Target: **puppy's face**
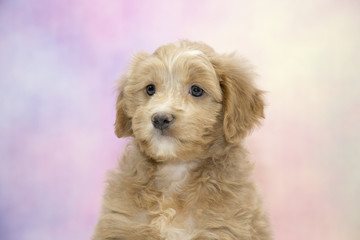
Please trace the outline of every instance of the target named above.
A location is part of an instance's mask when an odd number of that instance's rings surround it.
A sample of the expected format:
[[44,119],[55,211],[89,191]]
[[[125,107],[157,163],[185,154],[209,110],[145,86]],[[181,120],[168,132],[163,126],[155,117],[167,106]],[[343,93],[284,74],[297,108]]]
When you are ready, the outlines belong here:
[[[215,53],[207,45],[192,44],[188,42],[182,42],[178,45],[172,44],[159,48],[153,55],[139,54],[128,74],[123,80],[117,105],[117,111],[116,132],[118,136],[134,136],[140,148],[148,155],[156,160],[163,161],[174,159],[191,160],[207,157],[207,153],[216,140],[225,138],[229,135],[228,142],[231,142],[231,135],[237,135],[238,129],[227,129],[235,132],[227,133],[224,124],[233,116],[227,116],[235,106],[226,106],[231,104],[238,105],[231,96],[231,86],[224,86],[229,82],[221,71],[223,67],[220,63],[216,61]],[[243,92],[243,96],[252,94]],[[255,91],[252,87],[248,91]]]

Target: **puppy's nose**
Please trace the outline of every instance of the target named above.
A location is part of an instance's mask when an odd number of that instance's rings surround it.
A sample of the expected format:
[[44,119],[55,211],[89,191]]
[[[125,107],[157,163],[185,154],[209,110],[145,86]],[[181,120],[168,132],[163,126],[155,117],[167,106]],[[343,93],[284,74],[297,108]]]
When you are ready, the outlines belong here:
[[173,115],[165,112],[161,112],[153,114],[151,119],[154,127],[158,129],[162,130],[167,128],[174,122],[175,118]]

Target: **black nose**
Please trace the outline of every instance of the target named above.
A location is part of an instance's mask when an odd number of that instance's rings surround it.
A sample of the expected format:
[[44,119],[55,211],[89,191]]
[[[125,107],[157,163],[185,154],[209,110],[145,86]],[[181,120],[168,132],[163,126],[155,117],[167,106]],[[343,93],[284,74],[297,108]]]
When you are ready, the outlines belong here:
[[162,130],[167,128],[174,122],[175,118],[172,114],[161,112],[160,113],[156,113],[152,116],[151,120],[152,119],[153,126],[158,129]]

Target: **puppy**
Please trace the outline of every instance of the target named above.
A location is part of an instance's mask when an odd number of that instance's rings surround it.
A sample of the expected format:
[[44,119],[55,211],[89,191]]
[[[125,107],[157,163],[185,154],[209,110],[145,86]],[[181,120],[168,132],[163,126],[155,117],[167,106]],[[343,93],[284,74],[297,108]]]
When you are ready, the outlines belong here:
[[253,165],[246,157],[246,151],[241,144],[244,137],[264,118],[262,92],[253,85],[251,72],[244,62],[237,60],[231,55],[220,55],[207,45],[197,42],[182,41],[160,47],[153,54],[139,53],[120,84],[116,108],[115,132],[118,137],[132,137],[132,141],[127,147],[117,170],[110,174],[103,201],[103,210],[94,232],[93,240],[117,239],[122,240],[221,240],[265,240],[272,239],[268,219],[262,210],[262,204],[251,177]]

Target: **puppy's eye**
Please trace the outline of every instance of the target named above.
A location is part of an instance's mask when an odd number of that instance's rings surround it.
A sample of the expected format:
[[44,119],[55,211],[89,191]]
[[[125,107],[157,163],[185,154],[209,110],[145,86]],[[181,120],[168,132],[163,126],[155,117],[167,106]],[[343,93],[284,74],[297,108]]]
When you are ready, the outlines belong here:
[[146,87],[146,93],[150,96],[154,95],[156,91],[155,85],[151,84],[147,86]]
[[196,97],[199,97],[203,95],[206,92],[203,89],[195,85],[193,87],[192,85],[189,92],[192,96]]

